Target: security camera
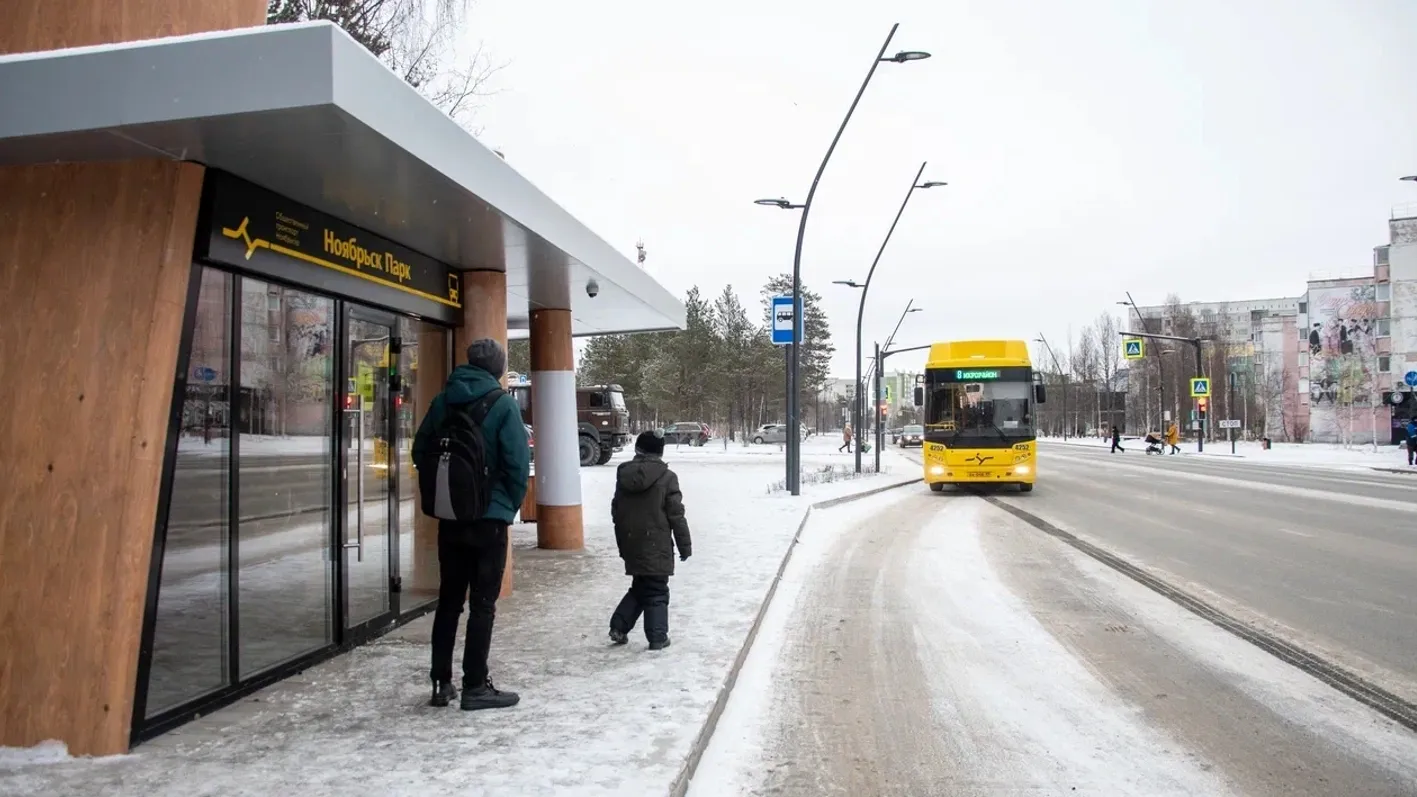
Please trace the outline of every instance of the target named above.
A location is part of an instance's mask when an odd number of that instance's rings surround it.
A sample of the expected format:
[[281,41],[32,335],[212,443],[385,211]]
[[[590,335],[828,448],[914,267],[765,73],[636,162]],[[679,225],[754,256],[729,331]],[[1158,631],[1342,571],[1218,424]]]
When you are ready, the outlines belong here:
[[586,293],[591,298],[597,297],[600,289],[598,283],[593,279],[587,281],[586,286]]

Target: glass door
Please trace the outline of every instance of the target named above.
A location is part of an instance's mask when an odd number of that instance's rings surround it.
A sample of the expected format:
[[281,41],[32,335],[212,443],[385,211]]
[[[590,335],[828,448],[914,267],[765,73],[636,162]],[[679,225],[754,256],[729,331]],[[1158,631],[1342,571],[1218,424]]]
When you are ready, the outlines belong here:
[[397,471],[394,460],[395,403],[398,392],[400,343],[395,316],[345,304],[341,383],[344,387],[342,434],[339,445],[343,513],[340,537],[344,626],[347,632],[367,626],[377,626],[393,621],[396,611],[397,572],[395,534],[397,527]]

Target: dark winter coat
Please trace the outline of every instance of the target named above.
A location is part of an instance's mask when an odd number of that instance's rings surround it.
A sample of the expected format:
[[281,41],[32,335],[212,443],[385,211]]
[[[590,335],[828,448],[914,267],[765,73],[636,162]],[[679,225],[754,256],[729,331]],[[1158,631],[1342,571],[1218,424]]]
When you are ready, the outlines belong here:
[[[486,450],[486,460],[494,475],[490,493],[490,502],[484,518],[511,523],[519,510],[528,489],[531,456],[526,430],[517,401],[509,395],[503,395],[489,410],[482,426]],[[448,379],[444,391],[433,399],[415,435],[411,453],[414,462],[420,462],[425,449],[433,443],[433,436],[444,420],[447,405],[470,403],[501,387],[500,382],[485,370],[465,364],[456,367]]]
[[633,459],[619,465],[611,510],[619,554],[625,563],[625,574],[632,576],[670,576],[674,574],[676,546],[681,557],[688,557],[693,549],[677,476],[659,456],[638,453]]

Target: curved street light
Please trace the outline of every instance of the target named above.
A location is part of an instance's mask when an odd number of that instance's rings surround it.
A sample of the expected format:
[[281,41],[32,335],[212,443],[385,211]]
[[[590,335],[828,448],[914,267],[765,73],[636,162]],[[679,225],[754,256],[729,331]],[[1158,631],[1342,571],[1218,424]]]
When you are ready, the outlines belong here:
[[1068,375],[1063,369],[1051,347],[1041,332],[1034,341],[1043,344],[1060,376],[1062,383],[1062,406],[1061,410],[1063,438],[1066,442],[1068,438],[1067,397]]
[[[865,281],[860,286],[861,292],[858,308],[858,316],[856,328],[856,380],[859,384],[862,379],[862,329],[864,318],[864,307],[873,275],[899,221],[914,191],[919,189],[943,186],[948,183],[936,181],[921,183],[920,178],[929,162],[922,162],[888,230],[868,271]],[[858,447],[855,463],[855,471],[860,474],[862,466],[860,452]],[[857,429],[860,429],[860,419],[859,404],[855,420]]]
[[785,210],[796,209],[800,209],[805,206],[793,204],[784,198],[778,198],[774,199],[768,198],[761,199],[754,200],[755,204],[763,206],[777,207]]
[[1408,176],[1404,176],[1398,179],[1401,181],[1408,181],[1417,182],[1417,175],[1410,175]]
[[[768,203],[759,200],[759,204],[773,205],[785,209],[801,209],[793,261],[792,295],[793,307],[801,307],[801,258],[806,225],[811,206],[824,171],[843,133],[873,76],[878,65],[884,62],[899,63],[922,60],[931,56],[928,52],[903,50],[888,58],[885,54],[900,24],[894,23],[846,113],[822,160],[810,186],[805,202],[799,206],[775,201]],[[787,397],[787,421],[789,426],[800,423],[799,403],[800,346],[795,342],[789,346],[786,377]],[[786,483],[791,495],[800,496],[800,438],[794,434],[787,437]],[[859,373],[859,348],[858,344],[858,377]]]

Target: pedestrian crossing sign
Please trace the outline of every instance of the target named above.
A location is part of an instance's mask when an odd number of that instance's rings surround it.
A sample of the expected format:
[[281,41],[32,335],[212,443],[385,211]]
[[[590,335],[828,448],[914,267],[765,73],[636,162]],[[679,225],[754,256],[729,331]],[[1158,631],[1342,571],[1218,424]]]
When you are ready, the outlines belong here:
[[1123,350],[1124,358],[1130,360],[1144,358],[1144,343],[1143,339],[1137,338],[1124,340],[1123,345]]
[[1208,398],[1210,394],[1209,378],[1192,378],[1190,381],[1192,398]]

